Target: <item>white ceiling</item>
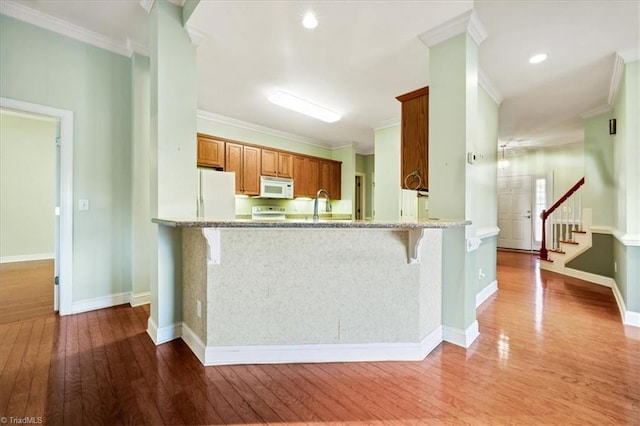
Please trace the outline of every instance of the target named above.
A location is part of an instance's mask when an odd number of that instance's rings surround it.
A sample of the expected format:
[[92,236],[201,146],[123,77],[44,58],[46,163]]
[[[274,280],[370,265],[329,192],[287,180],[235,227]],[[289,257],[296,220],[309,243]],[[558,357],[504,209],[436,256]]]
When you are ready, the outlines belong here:
[[[480,67],[501,98],[499,139],[513,147],[548,146],[582,141],[582,113],[607,105],[616,51],[624,51],[637,59],[640,48],[640,1],[430,1],[210,1],[202,0],[188,23],[207,35],[198,48],[198,102],[201,110],[300,136],[304,140],[331,147],[355,143],[359,153],[373,153],[373,128],[399,122],[401,109],[395,97],[428,84],[428,50],[417,36],[473,8],[489,35],[479,48]],[[149,18],[138,1],[70,0],[2,0],[2,12],[33,23],[41,20],[32,17],[41,13],[86,29],[96,39],[102,38],[120,46],[146,46],[149,38]],[[275,90],[283,90],[326,106],[342,114],[344,119],[329,125],[273,105],[265,98]],[[301,27],[302,16],[309,7],[318,14],[319,26],[311,31]],[[530,66],[527,58],[538,52],[548,53],[548,61]]]

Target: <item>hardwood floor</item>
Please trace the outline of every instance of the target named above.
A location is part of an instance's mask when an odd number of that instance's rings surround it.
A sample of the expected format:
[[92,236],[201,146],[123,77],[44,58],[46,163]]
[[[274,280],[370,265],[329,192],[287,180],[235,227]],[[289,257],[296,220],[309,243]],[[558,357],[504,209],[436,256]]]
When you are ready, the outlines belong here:
[[54,293],[53,289],[54,269],[54,260],[39,260],[0,264],[0,325],[54,314]]
[[66,317],[46,317],[0,325],[0,416],[7,418],[40,417],[49,425],[135,424],[361,423],[366,424],[540,424],[609,425],[640,424],[640,329],[623,326],[610,289],[538,270],[534,255],[500,252],[498,256],[499,291],[479,308],[480,338],[467,350],[444,342],[422,362],[394,362],[203,367],[180,339],[155,347],[145,332],[149,308],[123,306]]

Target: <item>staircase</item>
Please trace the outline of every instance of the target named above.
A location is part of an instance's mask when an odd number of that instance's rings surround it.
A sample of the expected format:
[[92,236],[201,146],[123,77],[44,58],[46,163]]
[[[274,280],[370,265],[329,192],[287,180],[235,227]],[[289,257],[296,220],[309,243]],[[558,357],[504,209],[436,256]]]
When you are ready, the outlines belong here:
[[581,188],[584,183],[584,177],[573,186],[551,207],[547,210],[543,210],[541,217],[543,222],[542,233],[542,242],[539,256],[541,269],[553,271],[565,275],[571,275],[567,270],[566,264],[584,252],[592,246],[592,235],[591,231],[592,217],[592,212],[590,208],[581,209]]

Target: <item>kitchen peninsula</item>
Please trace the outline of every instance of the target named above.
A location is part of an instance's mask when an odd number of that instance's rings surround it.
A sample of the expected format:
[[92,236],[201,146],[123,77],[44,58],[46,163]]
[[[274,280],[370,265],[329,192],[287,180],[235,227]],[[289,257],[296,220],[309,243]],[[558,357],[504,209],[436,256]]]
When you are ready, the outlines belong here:
[[443,241],[450,231],[462,236],[469,221],[433,221],[409,223],[360,222],[356,221],[222,221],[153,219],[160,227],[180,233],[182,248],[182,338],[204,365],[260,363],[399,360],[421,360],[442,341],[442,287]]

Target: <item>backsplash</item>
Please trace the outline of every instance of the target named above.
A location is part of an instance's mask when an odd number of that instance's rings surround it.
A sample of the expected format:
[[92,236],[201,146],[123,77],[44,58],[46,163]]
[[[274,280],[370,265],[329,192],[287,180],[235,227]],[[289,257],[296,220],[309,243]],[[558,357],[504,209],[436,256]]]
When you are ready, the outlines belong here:
[[[236,218],[251,218],[251,210],[253,206],[276,206],[285,208],[287,217],[294,218],[300,218],[313,215],[314,199],[295,199],[291,200],[255,198],[249,198],[240,196],[236,196]],[[325,201],[322,197],[319,201],[319,212],[321,217],[328,216],[335,218],[346,219],[350,219],[352,214],[352,204],[351,200],[331,200],[332,213],[325,213]]]

